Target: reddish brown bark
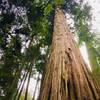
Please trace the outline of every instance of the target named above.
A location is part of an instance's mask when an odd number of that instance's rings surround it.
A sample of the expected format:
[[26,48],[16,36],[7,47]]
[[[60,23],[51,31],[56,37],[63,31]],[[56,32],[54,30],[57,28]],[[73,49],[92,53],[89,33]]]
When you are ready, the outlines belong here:
[[100,98],[96,90],[91,77],[88,73],[87,68],[86,70],[86,65],[83,60],[80,54],[80,52],[74,40],[74,38],[72,34],[70,32],[68,28],[65,17],[62,11],[58,8],[57,7],[55,14],[54,24],[54,28],[52,44],[50,57],[45,68],[41,85],[39,100],[99,100]]

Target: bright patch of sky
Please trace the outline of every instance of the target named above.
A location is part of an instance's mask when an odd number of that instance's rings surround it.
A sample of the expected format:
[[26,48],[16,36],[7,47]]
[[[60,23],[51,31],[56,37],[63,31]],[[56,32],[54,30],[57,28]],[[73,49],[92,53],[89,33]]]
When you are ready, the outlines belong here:
[[92,16],[92,31],[95,32],[99,33],[100,35],[100,0],[84,0],[84,2],[88,2],[92,8],[91,10]]
[[83,57],[83,58],[87,65],[89,70],[92,71],[89,60],[87,49],[85,43],[82,43],[84,44],[80,46],[80,51]]
[[[35,96],[34,99],[37,100],[37,98],[39,94],[40,85],[40,81],[39,80],[37,81],[38,78],[42,79],[40,78],[43,76],[39,75],[38,77],[38,72],[36,75],[35,73],[35,78],[31,77],[33,78],[30,78],[30,81],[28,91],[31,97],[30,96],[31,100],[33,98],[33,94]],[[25,83],[24,90],[24,92],[27,86],[27,84],[28,78]],[[37,82],[38,82],[38,83],[37,84]],[[36,94],[34,94],[34,93],[35,93]]]

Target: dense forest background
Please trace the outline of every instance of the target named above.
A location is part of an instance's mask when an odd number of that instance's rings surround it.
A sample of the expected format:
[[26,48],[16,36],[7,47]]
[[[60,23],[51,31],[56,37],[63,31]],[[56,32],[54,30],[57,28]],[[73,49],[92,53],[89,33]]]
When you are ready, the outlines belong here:
[[[70,30],[75,37],[77,37],[77,46],[79,47],[84,43],[85,43],[88,53],[90,63],[92,71],[89,71],[89,73],[92,77],[95,82],[99,87],[100,85],[100,52],[99,54],[100,48],[100,43],[99,38],[96,34],[96,33],[91,32],[91,8],[89,4],[88,3],[84,4],[82,0],[76,1],[78,0],[0,0],[0,100],[18,100],[22,97],[22,100],[29,100],[28,97],[28,90],[31,77],[32,78],[34,78],[37,82],[37,84],[41,81],[41,77],[43,74],[44,69],[47,61],[49,57],[51,49],[52,37],[54,24],[54,20],[55,10],[58,5],[63,11],[63,12],[66,16],[66,20],[68,21],[71,19],[74,21],[70,22],[69,23]],[[35,98],[35,91],[33,94],[33,98]],[[24,87],[25,83],[27,84],[25,90]],[[37,85],[36,86],[37,89]]]

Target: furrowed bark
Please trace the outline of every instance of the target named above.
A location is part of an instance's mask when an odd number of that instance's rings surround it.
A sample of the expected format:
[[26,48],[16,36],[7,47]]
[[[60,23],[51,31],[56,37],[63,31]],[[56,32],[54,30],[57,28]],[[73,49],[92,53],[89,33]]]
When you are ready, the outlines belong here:
[[43,77],[41,84],[40,92],[38,100],[99,100],[100,98],[99,94],[97,92],[93,81],[87,70],[86,65],[81,55],[80,56],[80,52],[74,40],[74,38],[72,34],[69,30],[66,20],[66,19],[61,9],[57,8],[55,13],[54,24],[53,41],[52,39],[51,53],[44,72]]

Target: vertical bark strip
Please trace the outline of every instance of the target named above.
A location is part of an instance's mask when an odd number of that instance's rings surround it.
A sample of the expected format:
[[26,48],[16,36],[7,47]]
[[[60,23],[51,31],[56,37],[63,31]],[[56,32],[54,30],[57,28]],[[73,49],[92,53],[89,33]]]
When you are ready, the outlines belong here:
[[54,28],[52,44],[52,48],[49,60],[48,60],[43,76],[43,80],[42,80],[40,92],[39,97],[38,99],[41,100],[100,100],[100,98],[93,83],[93,81],[86,68],[86,64],[85,64],[78,48],[74,40],[74,38],[72,34],[70,32],[68,28],[65,17],[62,11],[58,8],[57,8],[55,13],[54,24]]

